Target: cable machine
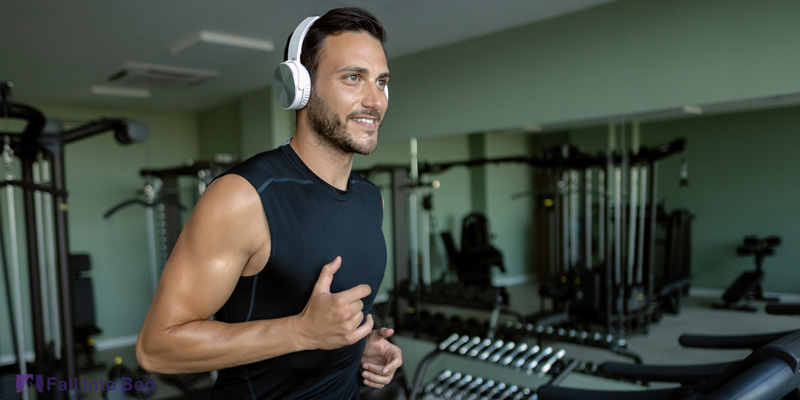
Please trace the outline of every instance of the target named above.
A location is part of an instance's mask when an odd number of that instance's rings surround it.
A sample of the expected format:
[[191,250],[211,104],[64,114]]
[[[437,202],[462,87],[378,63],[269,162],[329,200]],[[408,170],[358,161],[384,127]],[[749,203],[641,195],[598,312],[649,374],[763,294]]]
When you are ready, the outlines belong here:
[[[67,234],[67,213],[68,209],[64,149],[67,144],[106,132],[113,132],[117,141],[123,145],[142,142],[148,138],[148,130],[142,123],[127,119],[99,119],[65,131],[60,121],[46,118],[43,113],[34,107],[14,102],[12,98],[13,83],[0,81],[0,120],[18,119],[26,122],[22,132],[8,132],[8,123],[1,126],[0,137],[3,143],[3,157],[6,167],[6,180],[0,183],[0,188],[6,191],[8,221],[1,221],[8,226],[10,246],[2,248],[4,278],[13,295],[9,296],[9,308],[17,365],[10,373],[51,376],[68,381],[77,378],[77,367],[74,344],[74,307],[69,265],[69,246]],[[32,316],[34,361],[30,370],[25,358],[24,316],[22,310],[22,286],[20,257],[17,242],[15,187],[22,191],[24,220],[25,254],[29,276],[28,283]],[[46,391],[39,394],[38,399],[51,399],[57,396],[56,391]],[[13,172],[15,158],[21,162],[21,178],[17,178]],[[79,397],[75,389],[65,393],[70,400]],[[28,399],[28,391],[20,392],[23,399]],[[52,230],[40,236],[42,229]]]

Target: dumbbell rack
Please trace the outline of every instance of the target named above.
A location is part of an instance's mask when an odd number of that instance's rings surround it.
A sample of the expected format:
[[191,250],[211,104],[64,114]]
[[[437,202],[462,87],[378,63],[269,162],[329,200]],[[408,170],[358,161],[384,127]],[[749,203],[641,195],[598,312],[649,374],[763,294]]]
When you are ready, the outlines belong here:
[[633,359],[638,364],[642,363],[641,357],[637,354],[627,349],[627,339],[610,334],[603,334],[599,332],[591,332],[584,330],[567,329],[558,327],[531,324],[515,323],[508,321],[503,327],[502,332],[505,337],[514,336],[533,337],[539,339],[563,342],[598,348],[606,349],[619,355]]
[[[428,334],[420,329],[420,312],[425,304],[450,306],[475,310],[490,311],[488,326],[489,336],[493,336],[499,328],[499,315],[504,314],[510,314],[521,320],[522,316],[508,308],[508,294],[504,287],[490,287],[479,290],[473,286],[467,286],[456,283],[450,284],[421,285],[413,292],[407,282],[403,282],[392,292],[396,297],[410,300],[416,313],[408,315],[396,316],[398,327],[410,326],[415,336],[419,338]],[[436,341],[442,337],[436,337]]]
[[442,370],[434,380],[422,389],[422,400],[446,399],[471,400],[485,399],[508,400],[530,400],[538,398],[536,392],[532,389],[480,377],[474,377],[469,374],[463,374],[449,370]]
[[446,370],[440,373],[435,380],[423,388],[422,381],[428,366],[432,360],[442,354],[448,354],[480,362],[490,363],[494,365],[528,375],[553,376],[549,384],[556,384],[573,370],[588,373],[597,373],[598,367],[592,363],[565,359],[566,350],[549,346],[543,347],[499,339],[485,338],[477,336],[462,335],[454,333],[442,342],[421,361],[416,373],[410,399],[414,400],[421,394],[426,399],[437,398],[490,399],[533,399],[537,398],[533,390],[503,383]]

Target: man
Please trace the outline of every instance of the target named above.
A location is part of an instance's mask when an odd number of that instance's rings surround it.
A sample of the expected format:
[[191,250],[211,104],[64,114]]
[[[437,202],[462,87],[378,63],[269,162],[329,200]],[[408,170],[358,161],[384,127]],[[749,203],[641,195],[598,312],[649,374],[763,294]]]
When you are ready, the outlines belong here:
[[227,399],[358,398],[358,382],[379,389],[389,383],[402,361],[401,350],[386,340],[394,331],[386,328],[375,330],[369,312],[385,271],[386,249],[381,227],[383,202],[377,187],[352,172],[353,153],[370,154],[377,146],[378,129],[388,107],[388,67],[382,44],[386,36],[380,22],[364,10],[349,8],[330,11],[312,24],[302,44],[302,62],[309,71],[312,85],[307,107],[297,110],[297,126],[290,143],[249,159],[213,182],[195,206],[164,269],[136,347],[138,362],[148,371],[175,373],[221,370],[211,398]]

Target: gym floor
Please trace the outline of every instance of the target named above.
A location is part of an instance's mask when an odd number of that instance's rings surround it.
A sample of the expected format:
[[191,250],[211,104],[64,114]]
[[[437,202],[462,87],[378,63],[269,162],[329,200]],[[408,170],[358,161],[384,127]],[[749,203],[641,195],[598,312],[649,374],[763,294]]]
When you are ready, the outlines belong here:
[[[758,312],[751,312],[715,309],[710,306],[720,298],[693,294],[682,299],[680,315],[665,314],[659,322],[652,324],[648,334],[636,334],[628,337],[628,349],[640,355],[645,364],[677,365],[696,364],[730,361],[744,358],[749,352],[745,350],[709,350],[683,348],[678,342],[679,336],[684,333],[715,334],[747,334],[797,329],[800,322],[797,316],[782,316],[765,314],[762,303],[755,303]],[[536,376],[529,376],[482,363],[468,362],[448,356],[440,356],[429,365],[424,382],[430,381],[442,369],[452,369],[533,388],[543,384],[545,380]],[[398,335],[394,341],[403,349],[405,374],[409,386],[413,381],[415,372],[421,359],[435,348],[436,344]],[[625,358],[604,350],[559,342],[554,347],[564,348],[568,358],[597,362],[616,361],[630,362],[630,358]],[[539,298],[534,283],[508,287],[511,301],[511,308],[524,314],[537,311]],[[590,387],[595,389],[642,388],[638,386],[580,374],[573,373],[561,384],[573,387]],[[134,352],[132,347],[97,352],[97,359],[111,366],[115,357],[122,357],[124,365],[132,369],[136,367]],[[174,398],[197,399],[207,398],[207,392],[199,392],[193,395],[184,396],[177,388],[158,379],[154,399],[167,399]],[[91,379],[107,378],[108,369],[85,375]],[[87,400],[103,399],[99,392],[84,393],[83,398]],[[197,383],[200,388],[210,385],[210,381]]]

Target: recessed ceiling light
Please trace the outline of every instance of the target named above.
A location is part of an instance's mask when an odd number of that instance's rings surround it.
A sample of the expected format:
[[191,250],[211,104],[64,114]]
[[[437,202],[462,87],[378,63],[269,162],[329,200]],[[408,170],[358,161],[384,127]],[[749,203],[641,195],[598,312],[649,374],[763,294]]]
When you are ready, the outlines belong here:
[[233,65],[241,62],[253,56],[274,50],[274,43],[270,41],[206,31],[201,31],[173,45],[169,53],[176,58],[202,62],[219,65]]
[[150,98],[151,94],[150,90],[125,88],[108,86],[94,85],[91,88],[91,93],[98,95],[122,97],[135,98],[141,98],[143,99]]
[[703,108],[698,106],[688,105],[684,105],[683,108],[683,112],[688,114],[699,115],[703,114]]

